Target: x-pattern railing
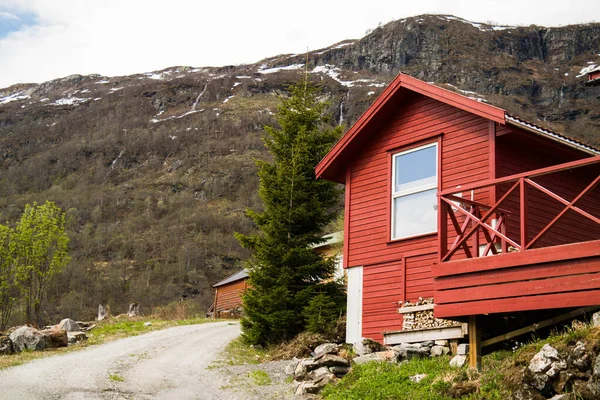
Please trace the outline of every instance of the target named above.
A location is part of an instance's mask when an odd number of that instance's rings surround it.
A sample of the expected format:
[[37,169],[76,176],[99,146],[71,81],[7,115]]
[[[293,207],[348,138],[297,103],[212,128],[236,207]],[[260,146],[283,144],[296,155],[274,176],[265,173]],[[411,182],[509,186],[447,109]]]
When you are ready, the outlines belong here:
[[[439,192],[439,219],[440,233],[439,237],[440,255],[440,261],[448,261],[458,252],[462,250],[467,258],[480,257],[480,233],[485,241],[485,246],[481,255],[498,254],[497,243],[501,246],[502,253],[509,251],[525,251],[538,244],[541,238],[570,210],[600,225],[600,219],[586,211],[576,205],[584,196],[592,191],[600,182],[600,174],[570,201],[557,194],[532,179],[558,172],[600,163],[600,156],[589,158],[492,180],[487,181],[477,184],[461,187],[462,192],[474,191],[500,185],[507,185],[512,184],[506,192],[493,204],[489,205],[457,196],[455,189]],[[563,209],[528,242],[528,192],[531,186],[563,205]],[[513,240],[507,236],[507,223],[511,215],[510,211],[502,208],[506,201],[519,188],[519,208],[520,240]],[[456,235],[452,244],[448,248],[448,219]],[[461,225],[459,215],[464,218]],[[487,222],[492,220],[496,222],[491,224]]]

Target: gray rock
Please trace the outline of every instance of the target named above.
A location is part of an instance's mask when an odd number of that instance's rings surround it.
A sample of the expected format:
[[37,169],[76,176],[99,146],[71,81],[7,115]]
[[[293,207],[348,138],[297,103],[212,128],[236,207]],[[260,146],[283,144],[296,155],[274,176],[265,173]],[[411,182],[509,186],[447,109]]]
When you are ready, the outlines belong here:
[[561,371],[558,376],[558,377],[554,382],[552,386],[555,392],[562,393],[567,391],[571,391],[574,378],[573,374],[566,371]]
[[552,347],[549,344],[545,344],[539,352],[531,359],[530,364],[528,368],[533,374],[540,373],[544,373],[549,370],[552,366],[553,362],[559,359],[557,350]]
[[457,354],[460,355],[467,355],[469,352],[469,345],[467,344],[459,344],[457,348]]
[[418,383],[428,375],[425,374],[416,374],[418,375],[411,376],[410,375],[409,380],[415,383]]
[[435,357],[449,354],[450,350],[450,348],[445,346],[435,345],[431,348],[430,352],[430,356]]
[[314,351],[315,355],[315,358],[318,358],[326,354],[337,354],[339,345],[332,343],[325,343],[316,347]]
[[73,344],[79,342],[87,340],[87,336],[84,332],[80,331],[78,332],[67,332],[68,342],[69,344]]
[[[320,358],[313,361],[315,366],[318,367],[326,366],[327,367],[340,366],[349,367],[350,363],[347,359],[337,355],[331,354],[325,354]],[[373,353],[376,354],[378,353]]]
[[43,330],[38,332],[45,337],[46,344],[46,348],[51,348],[66,347],[68,344],[68,336],[66,330],[58,329],[51,329],[47,330]]
[[47,346],[47,340],[45,336],[41,334],[38,330],[27,326],[20,327],[10,334],[10,340],[12,341],[14,348],[16,352],[20,352],[26,350],[44,350]]
[[450,364],[451,367],[460,368],[465,364],[467,358],[463,355],[457,355],[451,359]]
[[295,356],[285,368],[285,374],[289,376],[294,375],[295,370],[298,365],[299,361]]
[[600,377],[600,356],[599,354],[596,358],[595,362],[593,365],[593,371],[592,369],[593,376],[598,377]]
[[535,374],[531,375],[531,378],[527,380],[527,383],[534,388],[541,392],[545,391],[545,389],[548,385],[550,378],[549,376],[543,373],[541,374]]
[[594,375],[589,380],[586,385],[586,387],[589,391],[592,396],[593,399],[600,399],[600,378]]
[[377,354],[372,353],[353,358],[353,362],[356,364],[362,364],[375,361],[380,362],[385,361],[380,358]]
[[0,336],[0,355],[9,355],[14,354],[15,350],[14,349],[13,343],[9,336],[1,335]]
[[384,350],[386,348],[379,343],[371,339],[366,338],[362,338],[353,344],[354,353],[360,356]]
[[554,378],[557,377],[560,372],[565,370],[567,369],[567,365],[566,361],[562,360],[559,360],[552,363],[550,369],[546,371],[546,376],[547,374],[550,378]]
[[294,374],[294,379],[298,381],[302,381],[307,379],[309,372],[319,367],[312,359],[302,359],[297,365]]
[[64,330],[68,332],[77,332],[81,331],[81,328],[77,322],[69,318],[68,318],[61,320],[57,327],[59,329]]
[[434,344],[438,346],[443,346],[447,347],[448,345],[448,340],[438,340],[434,341]]
[[434,341],[425,341],[420,343],[421,347],[432,347],[434,345]]
[[152,326],[152,323],[150,322],[145,322],[143,325],[146,327]]
[[310,380],[317,381],[321,381],[322,379],[329,378],[332,373],[327,367],[320,367],[310,372],[309,377]]
[[600,325],[600,312],[597,312],[592,315],[592,326],[595,327],[599,327]]
[[573,349],[570,354],[568,358],[568,364],[582,372],[585,372],[590,369],[591,365],[591,360],[586,347],[583,342],[579,341]]
[[351,368],[352,367],[334,366],[332,367],[330,367],[329,370],[334,374],[339,377],[345,375],[350,372]]

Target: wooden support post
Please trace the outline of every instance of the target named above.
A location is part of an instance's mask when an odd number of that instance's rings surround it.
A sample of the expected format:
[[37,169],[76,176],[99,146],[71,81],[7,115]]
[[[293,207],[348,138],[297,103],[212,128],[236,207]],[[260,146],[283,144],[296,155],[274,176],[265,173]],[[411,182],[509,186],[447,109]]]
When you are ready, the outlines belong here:
[[525,251],[527,247],[528,225],[528,206],[527,183],[524,178],[520,178],[520,223],[521,247],[520,251]]
[[481,348],[481,328],[478,323],[478,319],[476,315],[471,315],[473,316],[469,316],[468,331],[469,341],[469,367],[472,369],[476,369],[481,372],[481,357],[482,353]]
[[219,316],[217,316],[217,311],[218,293],[218,288],[216,288],[215,293],[214,306],[213,315],[213,319],[215,319]]

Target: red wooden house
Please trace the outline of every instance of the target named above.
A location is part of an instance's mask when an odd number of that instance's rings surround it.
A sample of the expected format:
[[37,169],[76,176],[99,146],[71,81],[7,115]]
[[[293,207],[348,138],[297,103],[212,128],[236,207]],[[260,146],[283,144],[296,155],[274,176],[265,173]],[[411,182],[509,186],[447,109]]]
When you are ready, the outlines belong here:
[[470,329],[476,329],[477,315],[600,305],[600,150],[511,116],[504,110],[400,73],[316,167],[316,177],[345,184],[344,266],[347,270],[349,295],[348,330],[353,339],[362,336],[382,341],[384,332],[400,330],[402,320],[398,303],[433,296],[435,317],[472,321]]

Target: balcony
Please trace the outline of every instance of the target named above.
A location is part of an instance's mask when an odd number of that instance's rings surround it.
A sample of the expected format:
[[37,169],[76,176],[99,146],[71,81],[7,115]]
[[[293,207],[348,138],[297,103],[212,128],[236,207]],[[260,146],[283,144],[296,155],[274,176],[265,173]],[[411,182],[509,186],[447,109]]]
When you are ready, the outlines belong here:
[[439,231],[439,263],[433,266],[435,310],[436,317],[455,318],[481,314],[596,305],[600,304],[600,177],[600,156],[598,156],[443,191],[439,193],[438,221]]

